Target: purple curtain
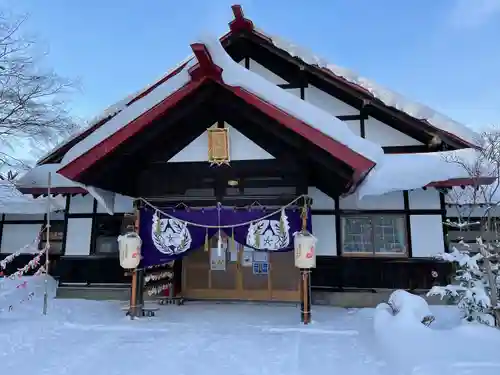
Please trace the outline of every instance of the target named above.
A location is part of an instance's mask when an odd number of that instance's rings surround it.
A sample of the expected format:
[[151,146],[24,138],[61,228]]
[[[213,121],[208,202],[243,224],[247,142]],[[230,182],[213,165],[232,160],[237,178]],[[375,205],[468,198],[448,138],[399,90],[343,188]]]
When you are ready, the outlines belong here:
[[[157,213],[153,210],[144,208],[140,212],[140,235],[143,242],[141,266],[146,267],[161,264],[183,257],[191,250],[199,248],[204,245],[207,233],[210,239],[217,231],[216,227],[208,229],[185,223],[187,222],[214,226],[235,225],[241,223],[250,223],[239,227],[221,229],[230,237],[234,235],[235,241],[256,250],[269,251],[289,251],[293,249],[293,234],[301,229],[301,209],[285,209],[269,217],[263,218],[274,211],[261,208],[243,209],[236,209],[222,206],[218,208],[195,209],[183,210],[163,209],[174,218],[170,218]],[[312,232],[310,211],[308,211],[307,228]]]
[[217,229],[208,229],[192,225],[186,225],[182,220],[204,225],[212,225],[217,222],[217,215],[215,211],[207,210],[191,210],[187,211],[175,210],[163,210],[179,220],[172,219],[162,215],[157,215],[153,210],[147,209],[141,209],[140,216],[140,228],[139,233],[143,243],[142,248],[142,257],[141,266],[145,267],[162,264],[180,258],[186,254],[191,250],[199,248],[204,245],[207,233],[210,239],[215,233]]

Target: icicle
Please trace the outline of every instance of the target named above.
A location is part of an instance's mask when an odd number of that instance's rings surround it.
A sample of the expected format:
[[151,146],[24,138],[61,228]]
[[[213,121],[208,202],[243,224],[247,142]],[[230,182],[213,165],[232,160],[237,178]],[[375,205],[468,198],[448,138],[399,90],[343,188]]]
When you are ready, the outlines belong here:
[[208,228],[206,228],[205,241],[204,247],[204,251],[207,252],[209,251],[209,241],[208,232]]

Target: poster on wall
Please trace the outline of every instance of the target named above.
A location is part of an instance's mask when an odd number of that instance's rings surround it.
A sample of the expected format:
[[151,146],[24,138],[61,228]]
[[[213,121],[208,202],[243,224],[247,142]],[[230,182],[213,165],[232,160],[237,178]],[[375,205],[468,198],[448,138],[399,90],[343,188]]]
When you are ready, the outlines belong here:
[[264,262],[254,262],[252,265],[253,274],[256,275],[267,275],[269,272],[269,264]]
[[268,263],[268,252],[262,251],[255,251],[253,255],[253,261],[256,262],[261,262]]
[[217,247],[215,248],[211,248],[210,253],[210,258],[211,270],[216,271],[225,271],[226,269],[226,251],[224,250],[220,251]]
[[253,249],[248,247],[244,247],[241,264],[244,267],[251,267],[253,262],[253,255],[254,251]]

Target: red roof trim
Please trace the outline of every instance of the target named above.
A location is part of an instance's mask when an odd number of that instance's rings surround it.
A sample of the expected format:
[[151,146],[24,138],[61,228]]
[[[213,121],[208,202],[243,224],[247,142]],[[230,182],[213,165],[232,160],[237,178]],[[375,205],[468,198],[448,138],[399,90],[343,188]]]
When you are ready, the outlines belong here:
[[244,17],[243,9],[242,9],[241,5],[232,5],[232,9],[234,17],[234,20],[229,23],[230,33],[238,33],[243,31],[252,32],[254,31],[254,26],[252,21]]
[[193,52],[197,59],[198,64],[191,68],[190,67],[189,73],[193,81],[197,81],[206,78],[210,78],[217,82],[222,82],[222,70],[219,66],[215,65],[205,45],[201,43],[196,43],[191,45]]
[[236,87],[225,85],[226,88],[249,104],[253,106],[272,118],[276,120],[286,127],[305,138],[326,151],[339,160],[341,160],[353,168],[356,172],[356,181],[363,177],[369,170],[375,166],[374,162],[357,153],[341,143],[329,137],[315,128],[291,115],[262,99],[256,95],[240,87]]
[[156,119],[172,108],[186,96],[194,91],[206,81],[204,80],[192,81],[187,84],[166,98],[161,102],[129,123],[107,138],[56,172],[71,180],[78,180],[83,172],[96,162],[110,153],[122,143],[143,129]]
[[459,178],[442,181],[433,182],[425,186],[427,187],[442,188],[446,188],[460,186],[470,186],[485,185],[489,185],[493,183],[496,179],[495,177],[480,177],[476,178]]

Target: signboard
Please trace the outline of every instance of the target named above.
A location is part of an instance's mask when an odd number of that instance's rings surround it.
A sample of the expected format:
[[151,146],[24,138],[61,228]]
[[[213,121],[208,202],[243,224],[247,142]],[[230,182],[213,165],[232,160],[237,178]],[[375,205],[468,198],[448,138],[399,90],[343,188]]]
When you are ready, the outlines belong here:
[[221,165],[222,164],[229,164],[229,145],[228,128],[208,128],[208,150],[209,152],[208,159],[211,164]]
[[213,271],[225,271],[226,269],[226,252],[225,250],[219,251],[219,249],[217,248],[211,248],[210,253],[210,269]]
[[269,263],[265,262],[255,262],[252,264],[253,270],[253,274],[256,275],[267,275],[269,272]]

